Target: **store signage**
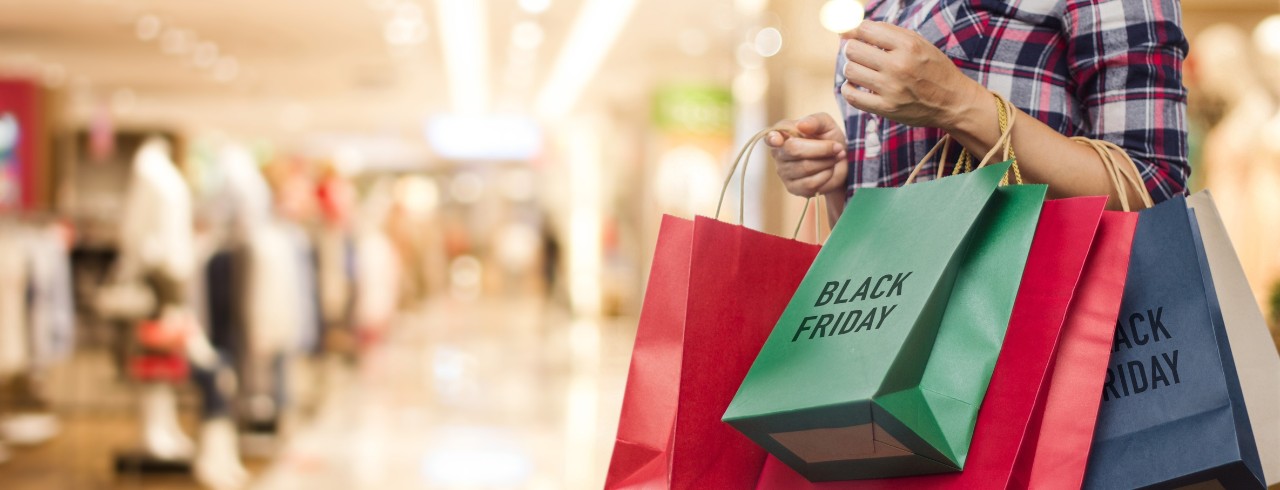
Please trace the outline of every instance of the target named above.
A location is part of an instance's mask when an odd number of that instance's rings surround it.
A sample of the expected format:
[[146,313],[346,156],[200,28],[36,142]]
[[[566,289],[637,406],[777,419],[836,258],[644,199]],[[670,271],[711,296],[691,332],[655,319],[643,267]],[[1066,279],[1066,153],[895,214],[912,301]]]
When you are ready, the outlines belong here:
[[659,89],[654,95],[652,118],[655,125],[661,129],[674,132],[701,134],[731,134],[733,126],[733,100],[731,91],[726,87],[710,85],[673,85]]

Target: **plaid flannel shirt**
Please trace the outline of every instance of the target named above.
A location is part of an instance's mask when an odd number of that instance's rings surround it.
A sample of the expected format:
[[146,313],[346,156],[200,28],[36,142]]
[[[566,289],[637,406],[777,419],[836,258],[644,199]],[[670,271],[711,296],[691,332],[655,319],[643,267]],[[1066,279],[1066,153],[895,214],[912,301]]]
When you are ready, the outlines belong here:
[[[1181,26],[1180,0],[872,0],[867,18],[912,29],[944,51],[966,75],[1008,98],[1015,106],[1067,136],[1083,135],[1116,143],[1134,159],[1156,203],[1184,193],[1189,173],[1187,158],[1186,91],[1182,84],[1181,67],[1188,48]],[[849,158],[848,195],[860,187],[899,186],[942,134],[940,129],[911,127],[850,107],[839,94],[846,59],[839,55],[834,88],[844,116]],[[928,162],[922,172],[922,180],[934,176],[937,162]],[[946,160],[950,166],[958,155],[958,148]],[[1064,161],[1059,165],[1077,165],[1083,163]]]

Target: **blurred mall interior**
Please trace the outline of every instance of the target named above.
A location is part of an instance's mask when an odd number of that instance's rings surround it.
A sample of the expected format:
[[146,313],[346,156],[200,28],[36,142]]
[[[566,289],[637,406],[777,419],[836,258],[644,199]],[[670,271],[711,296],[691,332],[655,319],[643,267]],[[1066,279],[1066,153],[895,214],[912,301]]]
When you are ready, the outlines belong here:
[[[6,489],[207,488],[317,489],[454,488],[599,489],[608,463],[650,258],[662,214],[713,214],[732,154],[752,133],[781,118],[837,110],[832,81],[839,32],[858,22],[863,6],[847,0],[0,0],[0,486]],[[1187,67],[1195,188],[1213,190],[1274,333],[1280,308],[1280,18],[1277,0],[1182,0],[1183,19],[1192,47]],[[774,233],[789,234],[805,202],[786,194],[767,161],[758,157],[745,176],[745,224]],[[726,200],[725,219],[740,216],[736,184]]]

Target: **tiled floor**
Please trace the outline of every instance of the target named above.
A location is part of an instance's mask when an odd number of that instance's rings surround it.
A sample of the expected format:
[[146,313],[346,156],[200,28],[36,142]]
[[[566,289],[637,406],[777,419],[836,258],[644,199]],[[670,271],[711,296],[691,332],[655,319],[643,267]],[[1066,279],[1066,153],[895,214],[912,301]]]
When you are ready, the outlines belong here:
[[299,430],[274,464],[258,479],[256,489],[369,489],[458,488],[583,489],[601,487],[616,426],[634,322],[576,322],[533,301],[491,301],[479,303],[438,302],[418,313],[405,315],[382,347],[352,377],[338,381],[312,422]]
[[[384,341],[357,370],[329,370],[329,386],[313,417],[299,422],[282,448],[270,460],[249,460],[254,489],[585,489],[601,487],[612,444],[635,326],[634,320],[582,321],[534,300],[484,300],[476,302],[439,301],[402,316]],[[63,407],[65,432],[51,445],[19,452],[11,462],[0,465],[0,488],[171,489],[197,488],[189,476],[165,477],[114,474],[110,468],[111,452],[136,441],[136,421],[127,388],[111,380],[111,367],[98,355],[78,360],[69,388],[84,407]],[[193,415],[194,404],[189,397],[183,405]]]

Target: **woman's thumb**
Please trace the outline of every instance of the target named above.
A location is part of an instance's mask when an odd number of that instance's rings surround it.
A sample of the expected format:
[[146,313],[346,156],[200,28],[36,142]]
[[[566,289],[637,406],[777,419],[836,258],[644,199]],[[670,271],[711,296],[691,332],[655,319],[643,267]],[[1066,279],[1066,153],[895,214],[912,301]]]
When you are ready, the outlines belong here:
[[823,114],[815,114],[804,117],[797,121],[796,128],[799,132],[807,136],[819,136],[833,129],[833,122],[830,117]]

